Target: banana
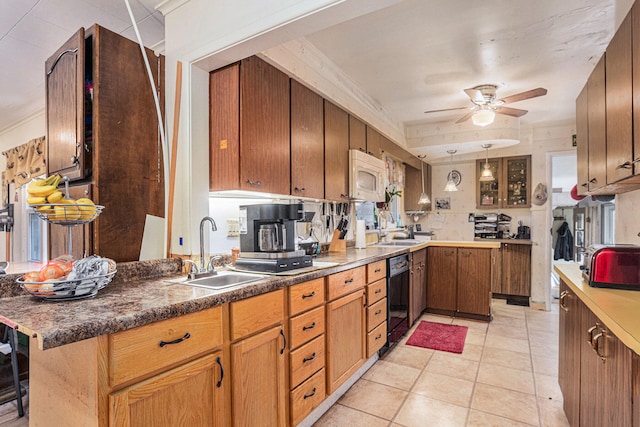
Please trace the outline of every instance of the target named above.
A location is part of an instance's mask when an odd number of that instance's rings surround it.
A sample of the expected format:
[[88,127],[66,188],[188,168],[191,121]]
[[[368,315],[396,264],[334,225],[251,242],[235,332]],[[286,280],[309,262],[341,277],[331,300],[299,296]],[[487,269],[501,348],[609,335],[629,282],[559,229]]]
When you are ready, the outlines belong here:
[[45,204],[47,201],[48,200],[44,197],[27,196],[27,203],[31,205],[38,204]]
[[49,203],[57,203],[61,200],[62,200],[64,196],[61,191],[56,190],[51,194],[46,197],[46,201]]
[[61,179],[60,175],[56,174],[48,177],[44,179],[38,179],[31,182],[27,188],[27,192],[32,196],[37,197],[46,197],[50,195],[56,191],[60,180]]

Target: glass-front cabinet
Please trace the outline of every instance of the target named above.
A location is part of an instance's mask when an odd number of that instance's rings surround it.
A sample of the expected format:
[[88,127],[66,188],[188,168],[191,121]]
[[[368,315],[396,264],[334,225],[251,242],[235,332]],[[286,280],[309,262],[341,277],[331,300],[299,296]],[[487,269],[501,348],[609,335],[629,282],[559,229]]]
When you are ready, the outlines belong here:
[[531,156],[521,156],[489,159],[488,162],[494,178],[496,178],[492,181],[480,181],[481,174],[485,167],[485,159],[477,160],[476,169],[477,181],[477,209],[516,208],[527,208],[531,206],[531,189],[530,185],[531,167]]

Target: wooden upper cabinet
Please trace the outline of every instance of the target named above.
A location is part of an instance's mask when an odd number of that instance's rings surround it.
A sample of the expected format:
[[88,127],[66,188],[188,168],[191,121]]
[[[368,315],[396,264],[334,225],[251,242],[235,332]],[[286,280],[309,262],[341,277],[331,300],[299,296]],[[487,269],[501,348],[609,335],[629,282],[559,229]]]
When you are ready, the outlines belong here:
[[349,114],[349,149],[356,149],[367,153],[366,129],[366,126],[364,122],[353,116]]
[[476,165],[476,203],[478,209],[513,208],[523,208],[530,207],[531,203],[531,156],[516,156],[494,159],[490,158],[488,161],[494,177],[494,181],[480,182],[480,177],[486,161],[482,159],[477,160]]
[[330,200],[343,201],[348,200],[349,196],[349,122],[348,113],[330,102],[324,99],[324,119],[325,141],[325,198]]
[[368,154],[372,155],[381,159],[383,150],[382,148],[383,144],[383,136],[376,130],[370,126],[366,126],[366,130],[367,150]]
[[417,204],[422,192],[422,186],[424,185],[425,192],[431,200],[431,166],[427,163],[423,164],[424,172],[424,182],[422,182],[422,171],[406,164],[405,169],[405,187],[403,193],[405,211],[431,211],[432,203],[422,205]]
[[288,76],[255,56],[210,73],[210,191],[237,189],[282,194],[290,194],[290,90]]
[[577,191],[579,195],[585,195],[588,190],[589,184],[589,173],[588,169],[589,161],[589,137],[588,114],[588,87],[586,84],[576,100],[576,131],[577,153]]
[[632,64],[632,14],[628,14],[615,34],[606,51],[606,71],[605,75],[606,101],[606,184],[612,184],[633,175],[633,125],[632,121],[633,99]]
[[291,80],[291,195],[303,197],[324,198],[324,145],[323,98],[295,80]]
[[605,55],[599,61],[589,78],[587,83],[588,89],[588,114],[589,158],[588,162],[589,182],[589,191],[596,190],[606,184],[606,145],[607,141],[606,120],[606,102],[605,79]]
[[50,57],[45,63],[46,99],[47,112],[46,116],[47,136],[47,171],[49,175],[57,172],[72,179],[81,179],[85,177],[84,153],[85,135],[84,83],[85,75],[85,31],[82,27]]
[[633,112],[633,162],[634,160],[633,171],[634,175],[640,176],[640,5],[634,4],[631,11],[632,17],[632,42],[633,50],[632,54],[633,84],[633,103],[634,107]]

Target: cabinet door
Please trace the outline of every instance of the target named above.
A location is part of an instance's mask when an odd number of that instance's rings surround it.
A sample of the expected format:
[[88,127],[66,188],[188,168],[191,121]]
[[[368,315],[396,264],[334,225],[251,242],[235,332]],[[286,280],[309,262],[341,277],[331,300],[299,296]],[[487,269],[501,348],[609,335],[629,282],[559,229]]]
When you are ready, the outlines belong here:
[[633,99],[632,68],[632,14],[629,13],[618,29],[606,50],[606,71],[605,75],[606,107],[606,172],[607,184],[611,184],[633,175],[633,125],[632,121]]
[[353,293],[328,303],[326,307],[327,333],[326,331],[327,349],[327,393],[331,394],[363,364],[366,358],[366,339],[365,298],[364,291],[357,291]]
[[324,159],[325,171],[325,198],[330,200],[343,201],[348,200],[349,190],[349,123],[348,114],[343,110],[326,100],[324,101],[325,139],[325,155]]
[[192,426],[214,426],[221,427],[225,425],[225,388],[223,356],[221,351],[201,358],[109,395],[109,426],[173,426],[184,425],[186,419]]
[[[604,414],[602,413],[604,397],[604,387],[607,386],[604,381],[604,369],[602,361],[595,352],[590,339],[584,338],[597,335],[600,330],[601,324],[593,313],[583,305],[582,307],[580,335],[582,334],[580,353],[580,408],[579,425],[583,427],[600,427],[604,426]],[[593,331],[591,334],[587,331]]]
[[531,206],[530,197],[532,190],[530,189],[531,163],[531,156],[522,156],[520,157],[510,157],[502,159],[502,202],[501,206],[504,208],[527,208]]
[[361,151],[366,152],[366,125],[362,121],[355,117],[349,114],[349,149],[356,149]]
[[427,211],[431,210],[431,204],[417,204],[421,195],[423,187],[426,194],[431,198],[431,183],[430,185],[431,167],[427,164],[423,164],[424,172],[424,181],[422,181],[422,170],[406,165],[405,168],[405,186],[403,194],[405,212],[410,211]]
[[85,71],[85,37],[84,28],[81,28],[45,62],[46,93],[47,151],[47,162],[48,174],[59,173],[67,176],[71,179],[81,179],[85,177],[84,157],[85,131],[84,85]]
[[531,266],[531,246],[523,244],[513,244],[505,243],[501,245],[502,257],[502,292],[507,295],[530,296]]
[[367,150],[367,153],[381,159],[382,155],[383,137],[377,130],[367,125],[366,128]]
[[426,307],[426,254],[427,248],[411,253],[410,287],[409,296],[409,306],[408,319],[409,325],[412,325],[421,314]]
[[[87,224],[71,227],[72,252],[71,255],[77,260],[94,253],[92,232],[94,225],[92,222]],[[49,224],[49,258],[52,259],[61,255],[68,254],[69,227]],[[86,197],[92,198],[92,186],[89,184],[69,187],[69,196],[75,200]]]
[[637,106],[640,106],[640,49],[637,47],[640,46],[640,21],[640,5],[634,5],[631,12],[633,16],[632,20],[632,44],[634,47],[632,55],[632,69],[633,75],[632,79],[633,93],[633,103],[634,107],[633,112],[633,149],[634,167],[633,171],[636,176],[640,175],[640,108]]
[[576,100],[576,131],[577,153],[577,191],[579,195],[585,195],[588,190],[589,184],[589,137],[588,114],[588,84],[583,89]]
[[285,368],[286,346],[283,327],[279,325],[240,341],[231,345],[231,382],[233,386],[232,395],[232,426],[277,426],[282,427],[287,425],[286,402],[287,393],[285,381]]
[[456,307],[457,289],[457,248],[445,247],[430,247],[428,250],[427,273],[427,307],[433,309],[442,310],[455,311]]
[[302,197],[324,198],[324,144],[323,101],[322,97],[296,81],[291,79],[291,195]]
[[632,425],[632,398],[633,394],[632,387],[632,352],[611,332],[608,330],[601,340],[605,340],[605,344],[599,344],[599,347],[598,352],[605,357],[604,366],[604,403],[601,411],[604,417],[603,426],[628,426]]
[[240,145],[241,149],[240,162],[240,185],[242,190],[256,191],[280,194],[290,194],[290,89],[288,76],[255,56],[241,61],[240,86]]
[[559,353],[558,380],[563,396],[563,408],[570,425],[575,426],[579,425],[580,397],[580,356],[581,341],[583,338],[580,318],[582,309],[582,304],[575,294],[569,289],[565,282],[561,280],[560,287],[559,340]]
[[603,55],[590,76],[587,82],[588,88],[588,109],[589,163],[588,167],[589,177],[589,192],[598,189],[606,184],[606,104],[605,99],[606,95],[605,90],[605,56]]
[[501,159],[487,159],[494,177],[494,181],[488,181],[484,182],[479,180],[482,171],[486,162],[485,160],[477,160],[476,165],[476,205],[477,209],[494,209],[500,207],[501,205],[500,185],[502,178],[500,173],[502,161]]
[[476,314],[484,316],[490,316],[491,312],[491,253],[490,249],[469,248],[458,248],[458,252],[457,273],[458,277],[457,290],[457,311],[465,313]]

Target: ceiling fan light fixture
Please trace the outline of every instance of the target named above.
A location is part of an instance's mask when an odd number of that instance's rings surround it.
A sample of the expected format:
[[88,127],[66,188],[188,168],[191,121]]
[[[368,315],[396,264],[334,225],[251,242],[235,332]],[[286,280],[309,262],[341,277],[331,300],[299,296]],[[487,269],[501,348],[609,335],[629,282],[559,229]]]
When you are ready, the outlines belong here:
[[494,122],[495,116],[495,112],[491,109],[479,109],[473,114],[471,118],[474,125],[481,126],[483,127],[489,125]]

